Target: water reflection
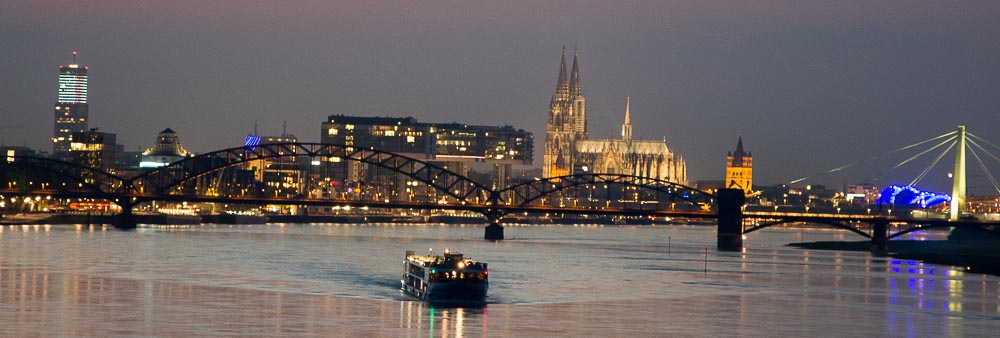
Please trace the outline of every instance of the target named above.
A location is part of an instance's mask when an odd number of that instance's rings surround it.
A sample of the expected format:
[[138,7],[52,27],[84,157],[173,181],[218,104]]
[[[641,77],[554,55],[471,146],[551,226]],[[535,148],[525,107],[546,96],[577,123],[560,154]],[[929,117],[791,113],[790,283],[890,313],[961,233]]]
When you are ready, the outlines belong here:
[[[479,336],[487,333],[486,308],[436,307],[417,301],[379,301],[222,287],[214,287],[145,280],[136,280],[47,272],[37,267],[13,267],[0,264],[0,309],[0,323],[4,324],[4,336],[37,336],[39,329],[57,336],[141,336],[186,337],[193,335],[245,337],[250,336],[342,335],[346,332],[366,332],[409,337],[437,336],[446,337],[462,337],[473,331]],[[391,310],[397,303],[398,310]]]
[[[487,332],[487,307],[474,307],[470,308],[460,307],[446,307],[432,305],[424,302],[414,301],[400,301],[400,327],[412,329],[416,332],[427,332],[427,337],[462,337],[468,332],[478,331],[484,336]],[[467,321],[476,324],[475,328],[467,326]],[[419,333],[406,336],[425,336]],[[480,336],[479,333],[472,336]]]
[[[547,227],[531,230],[544,239],[526,239],[497,243],[455,239],[447,243],[437,237],[454,236],[455,228],[436,227],[286,226],[143,229],[137,232],[104,231],[102,226],[0,227],[0,336],[64,336],[251,337],[356,336],[442,337],[507,336],[861,336],[989,336],[1000,317],[999,279],[915,261],[874,258],[865,253],[798,250],[779,246],[753,247],[737,253],[714,253],[707,257],[699,240],[711,232],[697,228],[686,230]],[[436,307],[404,297],[398,290],[400,242],[412,247],[460,244],[488,260],[499,278],[492,281],[489,308]],[[673,238],[673,248],[656,243],[657,236]],[[579,231],[600,231],[604,238]],[[766,240],[769,232],[756,234]]]

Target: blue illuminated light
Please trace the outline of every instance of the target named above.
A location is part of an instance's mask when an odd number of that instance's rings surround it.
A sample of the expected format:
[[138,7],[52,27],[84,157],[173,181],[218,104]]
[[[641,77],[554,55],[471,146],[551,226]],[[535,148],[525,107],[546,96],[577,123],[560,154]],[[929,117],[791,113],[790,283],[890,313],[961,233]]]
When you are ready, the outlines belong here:
[[249,135],[244,137],[244,146],[250,147],[259,145],[261,142],[261,137],[259,136],[253,135]]
[[256,150],[256,146],[260,145],[261,141],[262,138],[260,136],[252,135],[247,135],[244,139],[244,146],[247,147],[253,147],[249,150],[253,151]]
[[951,201],[951,197],[946,194],[941,194],[930,192],[920,190],[912,186],[895,185],[891,185],[882,190],[879,201],[884,204],[914,206],[925,208],[939,203]]

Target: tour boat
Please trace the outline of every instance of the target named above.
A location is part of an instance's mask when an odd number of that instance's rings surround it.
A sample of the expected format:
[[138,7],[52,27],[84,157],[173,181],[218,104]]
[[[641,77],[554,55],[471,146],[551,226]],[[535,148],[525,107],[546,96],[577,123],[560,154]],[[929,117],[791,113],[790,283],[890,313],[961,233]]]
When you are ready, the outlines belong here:
[[445,249],[443,256],[427,255],[417,255],[412,251],[406,251],[404,266],[404,275],[401,281],[403,291],[419,299],[434,303],[451,303],[484,304],[488,288],[488,271],[486,263],[476,261],[463,257],[463,254]]

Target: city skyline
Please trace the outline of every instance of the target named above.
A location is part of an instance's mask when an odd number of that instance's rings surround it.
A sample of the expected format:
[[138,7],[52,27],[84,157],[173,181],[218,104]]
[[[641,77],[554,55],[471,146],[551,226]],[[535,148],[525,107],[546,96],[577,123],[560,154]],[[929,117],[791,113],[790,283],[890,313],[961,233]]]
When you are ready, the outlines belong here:
[[[968,125],[971,131],[986,134],[998,124],[992,117],[1000,100],[990,91],[1000,83],[1000,52],[994,39],[1000,29],[991,21],[1000,11],[1000,5],[985,1],[953,6],[929,1],[907,2],[903,9],[891,1],[801,5],[768,0],[762,5],[706,5],[695,1],[607,4],[598,2],[488,3],[355,4],[338,6],[316,3],[287,6],[270,2],[173,2],[169,4],[98,2],[76,7],[44,1],[10,4],[0,18],[0,41],[10,48],[0,60],[0,72],[8,76],[2,87],[2,143],[50,150],[55,70],[71,50],[79,50],[84,64],[94,67],[89,92],[90,126],[117,134],[130,151],[148,147],[158,131],[168,127],[177,131],[189,148],[198,153],[237,145],[257,123],[263,134],[277,134],[286,120],[289,132],[306,141],[318,141],[322,121],[330,114],[415,117],[422,121],[509,125],[533,132],[538,156],[560,48],[579,46],[592,136],[599,139],[617,135],[626,97],[631,97],[636,139],[656,140],[666,137],[671,148],[686,156],[690,181],[723,179],[725,154],[740,135],[757,156],[754,181],[763,184],[781,183],[869,157]],[[832,181],[852,184],[879,173],[869,172]]]

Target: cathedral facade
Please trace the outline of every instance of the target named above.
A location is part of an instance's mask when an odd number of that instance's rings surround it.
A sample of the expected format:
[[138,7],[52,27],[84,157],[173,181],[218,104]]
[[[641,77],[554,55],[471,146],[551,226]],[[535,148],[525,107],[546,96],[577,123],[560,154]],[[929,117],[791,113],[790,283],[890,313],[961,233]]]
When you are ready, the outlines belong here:
[[584,173],[599,173],[622,174],[644,177],[687,185],[686,164],[682,157],[670,150],[665,141],[645,140],[634,140],[632,133],[630,99],[627,99],[620,139],[589,139],[587,130],[586,103],[582,93],[578,62],[578,53],[575,49],[571,76],[567,77],[564,49],[561,59],[556,91],[552,98],[547,119],[543,158],[543,177],[553,177]]

